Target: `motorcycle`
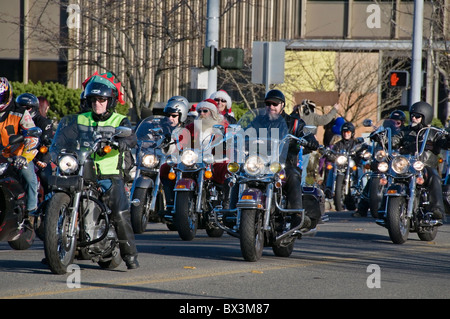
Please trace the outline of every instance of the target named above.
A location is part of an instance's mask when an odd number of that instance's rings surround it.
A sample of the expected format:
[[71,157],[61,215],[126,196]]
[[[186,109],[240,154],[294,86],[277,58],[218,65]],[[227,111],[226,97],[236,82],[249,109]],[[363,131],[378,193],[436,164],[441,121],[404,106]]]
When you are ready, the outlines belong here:
[[[25,250],[31,247],[35,238],[35,233],[32,225],[29,219],[25,214],[26,210],[26,193],[17,170],[14,166],[11,157],[6,154],[11,153],[14,148],[22,146],[24,141],[24,135],[11,135],[9,139],[9,144],[1,151],[0,159],[0,241],[7,241],[11,248],[18,250]],[[40,128],[35,127],[27,130],[27,136],[38,138],[42,132]]]
[[63,274],[67,272],[67,267],[72,264],[74,259],[90,259],[98,264],[101,268],[112,269],[120,265],[122,259],[119,252],[118,240],[114,225],[110,221],[110,210],[101,200],[102,190],[98,182],[93,159],[91,155],[98,151],[108,154],[115,145],[114,137],[129,137],[133,130],[126,127],[117,127],[108,139],[104,139],[93,127],[88,127],[77,123],[77,114],[64,117],[59,124],[50,149],[52,159],[57,166],[55,174],[50,177],[48,181],[54,191],[46,207],[44,221],[44,249],[47,262],[52,272],[56,274]]
[[[194,239],[196,235],[197,229],[205,229],[209,237],[222,237],[223,231],[213,221],[212,215],[213,208],[225,199],[225,193],[222,185],[213,180],[213,165],[215,160],[212,151],[216,146],[221,145],[223,134],[223,126],[219,125],[215,125],[213,134],[207,137],[194,149],[187,148],[183,149],[178,159],[172,156],[168,159],[167,163],[170,167],[169,180],[175,180],[175,194],[173,211],[165,215],[164,218],[173,224],[179,235],[182,240],[189,241]],[[180,141],[178,138],[176,142],[179,149],[181,150]]]
[[328,179],[332,179],[332,181],[327,181],[327,187],[332,187],[327,191],[333,199],[336,211],[342,211],[345,209],[352,210],[356,209],[358,203],[360,192],[363,187],[362,179],[365,175],[358,173],[361,169],[360,165],[357,164],[360,159],[367,160],[370,158],[371,154],[367,151],[368,145],[364,143],[363,138],[357,138],[357,144],[354,145],[350,151],[342,150],[338,153],[332,149],[326,149],[322,148],[318,151],[328,157],[331,155],[335,158],[333,165],[327,165],[327,169],[330,170],[328,174]]
[[[269,138],[258,136],[250,136],[247,140],[244,154],[228,164],[228,170],[231,174],[230,187],[237,191],[236,203],[232,202],[229,209],[218,206],[214,209],[214,220],[216,224],[230,235],[239,238],[242,256],[247,261],[256,261],[261,258],[264,247],[271,247],[276,256],[289,257],[293,251],[295,240],[316,233],[316,226],[325,211],[325,197],[322,191],[314,186],[302,186],[303,209],[297,209],[287,208],[287,200],[282,188],[286,177],[284,167],[286,152],[286,147],[292,139],[303,143],[304,139],[288,134],[281,140],[272,134]],[[307,210],[320,215],[309,227],[304,227]],[[243,150],[243,146],[236,142],[237,150]],[[238,124],[247,124],[249,119],[245,119]],[[251,135],[248,128],[243,135]],[[241,134],[235,132],[230,134],[238,136]]]
[[131,218],[133,229],[136,234],[140,234],[144,232],[149,221],[154,222],[162,222],[161,213],[165,210],[166,202],[164,193],[160,178],[160,164],[165,162],[166,156],[162,150],[169,145],[167,136],[171,136],[165,117],[159,116],[145,118],[138,126],[136,132],[138,143],[136,155],[136,170],[130,193],[131,204]]
[[400,129],[395,126],[395,121],[388,119],[383,120],[379,125],[374,125],[371,119],[367,119],[362,123],[366,127],[371,127],[375,130],[370,134],[370,138],[372,141],[372,150],[370,160],[370,171],[367,183],[366,190],[361,193],[360,201],[364,201],[370,210],[372,217],[378,218],[378,213],[388,181],[386,177],[386,173],[388,169],[388,163],[391,158],[392,151],[391,140],[392,136]]
[[[413,155],[405,155],[393,154],[393,158],[389,164],[389,172],[390,182],[389,186],[384,194],[382,206],[379,211],[379,217],[376,221],[377,224],[387,228],[392,242],[396,244],[404,244],[408,238],[410,232],[416,232],[421,241],[431,241],[436,237],[439,226],[436,221],[432,219],[432,213],[428,210],[429,200],[429,191],[424,185],[423,171],[425,166],[422,160],[422,154],[424,153],[426,142],[431,130],[437,131],[437,134],[447,134],[444,130],[432,127],[421,128],[417,135],[416,144],[416,153]],[[419,136],[423,131],[423,143],[419,143]]]

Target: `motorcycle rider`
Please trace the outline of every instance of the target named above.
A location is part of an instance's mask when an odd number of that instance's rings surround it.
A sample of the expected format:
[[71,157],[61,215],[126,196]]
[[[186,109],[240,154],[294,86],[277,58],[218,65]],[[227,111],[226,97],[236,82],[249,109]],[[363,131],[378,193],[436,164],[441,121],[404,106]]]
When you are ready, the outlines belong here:
[[[389,117],[383,121],[383,125],[386,129],[388,126],[391,130],[392,134],[398,133],[400,129],[404,127],[404,124],[406,120],[406,116],[404,112],[400,110],[395,110],[390,113]],[[361,194],[357,209],[354,214],[351,215],[354,217],[367,217],[367,213],[369,209],[369,193],[370,183],[368,182],[365,186]],[[377,162],[373,162],[371,169],[372,171],[376,170]],[[377,149],[379,145],[374,148]],[[377,216],[374,213],[373,216]],[[375,153],[375,151],[372,152]]]
[[[174,130],[182,129],[185,124],[189,110],[189,104],[187,99],[181,96],[172,96],[168,101],[166,105],[163,110],[163,112],[166,117],[168,121],[170,132],[164,132],[171,135],[176,131]],[[165,163],[160,166],[160,177],[163,187],[166,199],[167,206],[173,206],[175,181],[169,179],[168,176],[170,169],[169,165]],[[169,146],[163,149],[166,155],[174,154],[177,150],[177,146],[172,142]]]
[[[326,152],[325,155],[328,161],[335,162],[338,154],[343,151],[349,152],[356,144],[360,144],[362,141],[359,139],[355,138],[355,126],[350,122],[345,122],[341,127],[341,136],[342,138],[331,147],[334,152]],[[327,177],[326,186],[328,190],[332,189],[332,186],[335,179],[334,172],[330,170]],[[362,170],[360,166],[361,162],[361,157],[357,155],[355,158],[356,163],[358,168],[357,172],[358,177],[362,175]],[[364,150],[362,148],[360,152]]]
[[[138,254],[135,242],[134,234],[131,223],[130,210],[128,199],[124,190],[123,153],[127,150],[134,148],[138,142],[134,132],[130,137],[122,138],[115,138],[118,145],[117,149],[113,150],[109,154],[95,153],[94,161],[99,179],[100,184],[105,193],[102,198],[111,210],[112,220],[116,228],[118,238],[121,257],[125,262],[128,269],[135,269],[139,267],[137,259]],[[97,77],[92,77],[86,85],[85,90],[86,106],[91,106],[91,110],[78,115],[78,123],[87,126],[96,127],[98,132],[107,137],[110,133],[111,129],[120,126],[132,127],[129,120],[126,116],[113,112],[118,101],[121,101],[119,92],[116,86],[112,86]]]
[[[6,147],[9,143],[9,136],[17,134],[24,134],[29,129],[36,126],[29,112],[25,109],[17,104],[13,98],[13,89],[6,77],[0,77],[0,132],[2,147]],[[14,150],[10,155],[13,159],[14,166],[20,170],[20,174],[25,182],[25,189],[27,194],[26,207],[26,215],[30,214],[37,209],[38,184],[37,177],[35,173],[35,169],[32,161],[38,150],[29,150],[38,143],[39,138],[30,137],[26,137],[24,141],[24,146]]]
[[[252,122],[250,126],[256,129],[264,128],[270,131],[274,128],[279,128],[279,137],[282,138],[287,134],[291,134],[297,137],[304,137],[307,141],[306,145],[301,145],[309,150],[316,150],[319,144],[312,133],[305,136],[303,130],[305,123],[298,114],[290,115],[284,112],[285,106],[285,96],[280,90],[274,89],[267,92],[264,100],[266,107],[266,114],[257,116]],[[301,177],[301,169],[297,166],[300,146],[296,140],[290,140],[285,163],[286,180],[283,189],[286,194],[288,208],[299,209],[303,208],[302,198]],[[311,215],[306,215],[303,228],[314,228],[320,218],[320,212],[318,211]],[[234,186],[233,188],[233,194],[235,193]]]
[[[441,149],[450,149],[450,138],[444,136],[431,129],[426,144],[423,159],[425,165],[424,174],[425,186],[429,189],[430,199],[429,197],[430,209],[434,219],[438,222],[438,225],[442,223],[445,211],[442,192],[441,178],[437,170],[438,162],[438,156]],[[431,126],[434,113],[433,107],[430,104],[420,101],[413,104],[410,109],[410,124],[402,129],[392,137],[392,147],[399,150],[400,154],[414,154],[416,151],[416,141],[417,135],[420,129]],[[419,137],[419,144],[423,139],[423,130]]]
[[210,99],[212,99],[217,102],[219,113],[223,115],[229,124],[236,124],[237,122],[232,111],[232,102],[231,98],[228,93],[224,90],[219,90],[211,94]]
[[[39,139],[40,145],[49,145],[54,134],[53,125],[51,120],[41,115],[40,110],[40,102],[38,98],[34,95],[30,93],[23,93],[16,98],[16,104],[21,106],[29,112],[34,122],[37,127],[41,128],[42,133]],[[48,186],[47,179],[52,173],[50,162],[51,162],[51,158],[49,153],[39,153],[35,156],[35,162],[37,166],[41,168],[38,173],[43,187],[46,195],[49,191]]]
[[395,126],[397,129],[401,129],[403,127],[406,120],[406,116],[404,112],[400,110],[395,110],[390,114],[389,118],[395,122]]
[[[291,115],[298,113],[305,123],[307,125],[320,126],[324,126],[331,122],[335,117],[340,107],[340,103],[335,103],[332,109],[326,114],[322,115],[315,113],[316,103],[308,99],[304,99],[300,104],[295,106],[293,111]],[[311,152],[307,150],[303,150],[302,163],[303,168],[302,173],[302,184],[305,184],[307,175],[307,170],[311,154]]]

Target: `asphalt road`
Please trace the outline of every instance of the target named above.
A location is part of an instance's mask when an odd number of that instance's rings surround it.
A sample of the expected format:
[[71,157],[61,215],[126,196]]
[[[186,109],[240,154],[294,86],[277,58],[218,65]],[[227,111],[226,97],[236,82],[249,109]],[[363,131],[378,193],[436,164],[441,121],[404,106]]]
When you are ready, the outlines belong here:
[[263,304],[264,300],[311,298],[317,299],[386,298],[420,298],[429,299],[450,298],[450,223],[445,223],[440,229],[434,242],[421,242],[416,234],[410,234],[409,240],[404,245],[395,245],[390,241],[387,230],[375,224],[372,218],[353,219],[348,212],[329,212],[330,220],[319,226],[319,230],[315,237],[306,237],[296,242],[293,254],[288,258],[276,257],[270,248],[266,248],[260,261],[252,263],[244,261],[240,254],[239,240],[226,234],[220,238],[209,238],[204,230],[200,230],[193,241],[185,242],[179,238],[177,232],[169,231],[164,224],[149,224],[146,233],[136,236],[139,252],[140,269],[128,271],[123,263],[115,270],[101,270],[96,264],[89,261],[79,261],[73,272],[65,275],[53,275],[41,261],[44,256],[42,240],[37,239],[31,249],[24,251],[13,251],[7,243],[0,243],[0,299],[179,299],[175,311],[179,311],[186,301],[222,298],[242,300],[253,299]]

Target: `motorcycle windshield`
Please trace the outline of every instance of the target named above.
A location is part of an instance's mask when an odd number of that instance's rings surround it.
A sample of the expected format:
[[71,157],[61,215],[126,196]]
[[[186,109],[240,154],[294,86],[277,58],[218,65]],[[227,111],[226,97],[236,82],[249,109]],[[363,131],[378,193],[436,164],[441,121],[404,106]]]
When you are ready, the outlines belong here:
[[56,162],[58,157],[61,153],[70,153],[77,154],[80,162],[84,161],[88,155],[92,153],[92,150],[95,145],[95,142],[98,137],[98,133],[95,131],[95,127],[86,126],[78,123],[78,114],[73,114],[63,117],[60,121],[51,145],[49,150],[53,161]]
[[167,117],[161,116],[151,116],[144,119],[138,126],[136,130],[136,134],[138,142],[142,144],[143,147],[148,148],[152,148],[157,146],[158,142],[167,135],[170,135],[173,129]]
[[235,156],[233,160],[239,163],[243,163],[246,158],[255,155],[261,157],[264,161],[269,163],[276,162],[285,163],[287,155],[289,140],[284,139],[289,132],[286,121],[282,115],[269,113],[267,108],[249,111],[242,116],[238,123],[239,127],[237,130],[231,132],[235,137],[233,141],[235,144],[234,148],[235,152]]

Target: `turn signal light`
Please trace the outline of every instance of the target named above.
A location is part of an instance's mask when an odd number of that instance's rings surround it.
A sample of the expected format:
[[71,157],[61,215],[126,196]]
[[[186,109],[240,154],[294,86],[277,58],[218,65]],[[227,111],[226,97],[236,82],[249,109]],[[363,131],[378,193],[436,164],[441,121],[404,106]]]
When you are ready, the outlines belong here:
[[176,178],[176,174],[173,172],[169,172],[168,177],[170,180],[175,180]]
[[380,185],[387,185],[388,182],[386,178],[381,178],[380,181]]
[[103,151],[107,154],[111,152],[112,149],[111,146],[107,145],[103,147]]
[[206,170],[204,174],[204,175],[206,179],[210,179],[212,176],[213,175],[211,171],[210,170]]
[[253,200],[253,196],[251,195],[244,195],[240,198],[243,200]]
[[44,154],[48,152],[48,147],[43,145],[39,148],[40,153],[43,153]]
[[422,185],[424,182],[424,178],[420,176],[419,175],[416,179],[416,183],[420,185]]

